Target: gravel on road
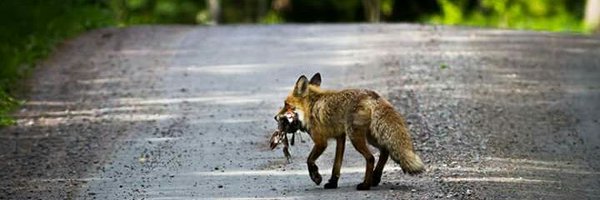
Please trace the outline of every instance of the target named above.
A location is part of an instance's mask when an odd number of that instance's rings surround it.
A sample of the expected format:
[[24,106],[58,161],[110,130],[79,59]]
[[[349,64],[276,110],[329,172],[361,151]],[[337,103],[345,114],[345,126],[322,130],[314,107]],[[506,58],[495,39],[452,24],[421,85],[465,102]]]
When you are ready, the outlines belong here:
[[[0,199],[240,199],[255,198],[278,199],[435,199],[600,199],[600,37],[537,32],[395,24],[348,24],[344,25],[300,25],[195,27],[191,26],[147,26],[95,30],[62,44],[51,57],[42,62],[30,81],[31,93],[25,106],[15,114],[19,124],[0,130]],[[305,162],[312,145],[307,134],[292,147],[292,163],[288,164],[280,149],[271,151],[268,146],[268,138],[277,125],[272,118],[299,75],[323,74],[323,88],[367,88],[377,91],[395,105],[407,118],[417,150],[426,164],[426,173],[416,176],[404,175],[396,163],[388,162],[380,185],[369,191],[355,191],[364,174],[364,158],[347,144],[338,190],[326,190],[310,181]],[[330,142],[329,147],[317,162],[324,179],[329,178],[334,152],[334,142]]]

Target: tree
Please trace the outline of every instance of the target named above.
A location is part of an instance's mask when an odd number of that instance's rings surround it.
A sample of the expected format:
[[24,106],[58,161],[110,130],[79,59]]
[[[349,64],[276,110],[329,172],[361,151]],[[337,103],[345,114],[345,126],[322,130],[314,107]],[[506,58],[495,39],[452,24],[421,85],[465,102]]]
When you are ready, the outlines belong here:
[[209,24],[217,25],[220,21],[219,19],[220,19],[221,8],[219,0],[207,0],[208,8],[209,6],[210,17]]
[[380,20],[380,12],[381,4],[380,0],[363,0],[363,6],[365,11],[365,15],[368,22],[379,22]]
[[587,0],[585,12],[585,16],[584,20],[585,28],[588,31],[594,32],[598,32],[600,23],[600,0]]

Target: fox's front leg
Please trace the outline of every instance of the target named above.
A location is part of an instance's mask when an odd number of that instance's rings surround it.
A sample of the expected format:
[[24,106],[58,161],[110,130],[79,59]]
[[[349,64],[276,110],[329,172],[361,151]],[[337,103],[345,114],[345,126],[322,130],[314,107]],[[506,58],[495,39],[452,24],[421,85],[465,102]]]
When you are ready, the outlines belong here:
[[327,146],[327,144],[326,140],[316,140],[313,137],[314,145],[308,157],[307,162],[308,169],[311,180],[317,184],[318,185],[320,184],[322,180],[322,176],[318,173],[318,168],[315,162],[322,153],[323,153]]
[[340,169],[342,164],[345,145],[345,135],[343,135],[337,138],[336,139],[336,149],[334,165],[333,166],[331,178],[329,179],[328,183],[324,185],[325,190],[326,189],[330,189],[337,188],[338,184],[337,185],[340,175]]

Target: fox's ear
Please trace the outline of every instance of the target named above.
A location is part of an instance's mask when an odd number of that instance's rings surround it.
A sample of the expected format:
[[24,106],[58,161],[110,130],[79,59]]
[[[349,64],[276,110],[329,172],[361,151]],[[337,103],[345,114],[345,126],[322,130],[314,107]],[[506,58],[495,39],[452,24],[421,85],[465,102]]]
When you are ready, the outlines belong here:
[[294,96],[306,96],[304,95],[308,94],[308,84],[309,82],[305,75],[301,75],[303,76],[300,76],[295,85],[294,88],[293,92]]
[[317,86],[320,86],[321,84],[321,77],[320,73],[316,72],[318,73],[314,74],[312,78],[310,79],[309,84]]

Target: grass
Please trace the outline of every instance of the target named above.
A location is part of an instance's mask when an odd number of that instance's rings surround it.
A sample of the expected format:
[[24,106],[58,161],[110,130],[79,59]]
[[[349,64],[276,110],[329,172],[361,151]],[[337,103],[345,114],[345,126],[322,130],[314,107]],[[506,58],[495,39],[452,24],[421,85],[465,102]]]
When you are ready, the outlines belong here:
[[21,103],[2,91],[0,91],[0,126],[4,126],[14,124],[15,120],[7,114],[11,111],[20,105]]

